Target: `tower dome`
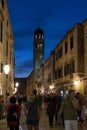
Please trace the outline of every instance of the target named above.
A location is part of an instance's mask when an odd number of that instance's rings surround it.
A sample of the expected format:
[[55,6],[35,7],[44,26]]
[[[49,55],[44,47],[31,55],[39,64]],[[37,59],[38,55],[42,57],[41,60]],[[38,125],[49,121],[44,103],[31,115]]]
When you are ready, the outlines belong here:
[[39,34],[37,33],[42,34],[43,34],[43,30],[39,28],[37,28],[34,33],[35,34]]

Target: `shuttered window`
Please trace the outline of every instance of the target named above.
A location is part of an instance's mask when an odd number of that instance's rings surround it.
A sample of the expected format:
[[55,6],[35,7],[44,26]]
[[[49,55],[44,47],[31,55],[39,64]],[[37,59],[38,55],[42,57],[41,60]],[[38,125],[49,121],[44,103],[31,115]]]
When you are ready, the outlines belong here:
[[2,21],[0,21],[0,42],[2,42]]

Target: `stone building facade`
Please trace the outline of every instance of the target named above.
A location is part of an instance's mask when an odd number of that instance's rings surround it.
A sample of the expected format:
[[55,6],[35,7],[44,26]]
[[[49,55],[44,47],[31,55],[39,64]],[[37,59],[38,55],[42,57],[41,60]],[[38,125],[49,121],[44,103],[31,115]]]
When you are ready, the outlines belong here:
[[31,73],[27,78],[27,82],[26,95],[29,96],[27,95],[32,94],[32,92],[35,88],[36,89],[35,74],[33,70]]
[[38,93],[43,93],[44,87],[44,64],[41,64],[41,66],[39,70],[38,71],[38,76],[37,83],[37,87]]
[[[70,89],[72,88],[73,90],[73,82],[74,78],[79,77],[79,76],[84,74],[84,44],[83,25],[81,24],[76,24],[71,30],[67,32],[66,36],[62,40],[57,46],[55,49],[55,85],[58,89],[58,86],[64,90]],[[78,80],[78,79],[79,78],[75,79]]]
[[[14,89],[14,40],[12,28],[9,15],[8,8],[6,0],[0,0],[0,95],[3,95],[4,99],[6,99],[6,95],[9,93],[10,94],[12,94]],[[3,68],[5,64],[9,64],[10,66],[10,71],[8,75],[7,75],[4,73]]]
[[[85,95],[87,98],[87,19],[85,19],[82,23],[78,23],[74,25],[71,29],[72,30],[67,31],[67,32],[64,37],[57,45],[51,53],[48,59],[44,62],[43,66],[40,66],[40,67],[37,74],[38,77],[37,80],[39,87],[39,91],[41,92],[43,87],[44,93],[44,94],[48,93],[52,91],[62,91],[64,95],[70,89],[74,89],[75,91],[79,91],[80,93]],[[42,78],[43,77],[45,78]]]
[[[78,91],[80,92],[86,96],[87,96],[87,61],[87,26],[87,19],[86,19],[81,23],[75,24],[71,30],[67,31],[64,38],[58,43],[54,50],[54,59],[53,64],[54,62],[54,67],[52,67],[52,65],[50,61],[51,60],[50,57],[45,61],[44,66],[44,90],[47,89],[48,89],[48,93],[50,90],[50,85],[52,89],[52,85],[54,86],[53,91],[57,91],[55,90],[61,91],[65,93],[70,89],[75,89],[73,90]],[[77,82],[78,82],[78,86],[74,83]],[[54,77],[53,79],[51,78]]]
[[54,73],[55,75],[55,52],[56,51],[52,50],[49,58],[45,61],[44,66],[44,91],[45,93],[49,92],[51,88],[52,88],[54,84],[55,77]]

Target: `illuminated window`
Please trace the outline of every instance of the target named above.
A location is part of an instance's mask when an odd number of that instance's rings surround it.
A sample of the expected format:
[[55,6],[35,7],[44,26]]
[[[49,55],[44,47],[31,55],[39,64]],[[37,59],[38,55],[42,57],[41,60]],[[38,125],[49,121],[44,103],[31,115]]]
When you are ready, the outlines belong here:
[[38,44],[38,48],[42,49],[42,44]]
[[42,44],[40,42],[39,47],[41,50],[42,48]]

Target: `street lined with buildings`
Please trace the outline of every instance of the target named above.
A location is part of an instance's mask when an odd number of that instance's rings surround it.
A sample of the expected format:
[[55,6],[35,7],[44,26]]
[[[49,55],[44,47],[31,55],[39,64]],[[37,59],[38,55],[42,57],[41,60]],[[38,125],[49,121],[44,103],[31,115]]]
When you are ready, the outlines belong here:
[[[34,32],[33,47],[33,69],[31,73],[28,77],[24,78],[25,79],[21,78],[17,79],[14,76],[15,65],[14,52],[14,37],[11,25],[11,23],[8,9],[8,5],[6,1],[7,0],[2,0],[4,1],[0,1],[0,51],[0,98],[5,102],[8,95],[12,95],[15,89],[19,91],[15,91],[16,96],[24,96],[28,97],[29,93],[30,95],[35,88],[38,92],[38,94],[46,95],[47,94],[51,92],[56,92],[56,90],[60,91],[63,96],[68,92],[68,90],[72,89],[79,92],[87,98],[87,47],[87,19],[84,19],[81,23],[75,24],[68,32],[68,29],[63,39],[58,43],[56,47],[52,49],[50,55],[46,61],[44,56],[45,54],[45,46],[44,41],[45,37],[44,32],[41,28],[36,28]],[[10,65],[10,72],[8,73],[4,73],[3,69],[6,64]],[[15,83],[18,82],[17,80],[19,80],[19,87],[15,86]],[[15,78],[16,80],[14,81]]]
[[[17,98],[27,101],[28,96],[31,95],[33,90],[37,90],[37,94],[42,96],[43,99],[45,94],[46,95],[50,94],[51,92],[55,93],[60,90],[61,95],[64,96],[67,94],[70,89],[72,89],[84,96],[87,101],[87,19],[86,19],[80,23],[76,24],[68,31],[67,32],[64,37],[51,52],[50,55],[46,61],[45,62],[44,54],[45,49],[44,51],[45,46],[44,41],[45,38],[44,31],[40,28],[35,29],[34,33],[33,50],[33,70],[29,76],[25,78],[15,78],[14,75],[15,68],[14,43],[14,37],[11,25],[7,2],[6,0],[0,0],[0,101],[1,105],[6,105],[8,97],[9,97],[14,94]],[[50,128],[48,122],[48,118],[45,113],[46,112],[42,111],[40,120],[40,124],[39,126],[40,130],[52,130],[50,129],[57,130],[64,130],[64,128],[60,125],[54,123],[53,128]],[[0,130],[8,130],[7,124],[6,123],[6,119],[4,118],[5,119],[0,119]],[[83,127],[79,126],[79,129],[86,130],[87,128],[87,122],[85,121],[82,126]],[[24,124],[20,126],[20,130],[27,130],[27,126]],[[4,66],[6,70],[4,72],[3,70]],[[13,91],[16,89],[18,91]],[[11,66],[6,66],[9,65]],[[17,84],[18,81],[18,86]]]

